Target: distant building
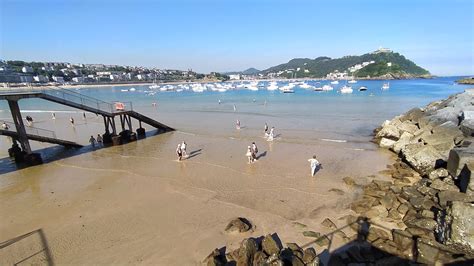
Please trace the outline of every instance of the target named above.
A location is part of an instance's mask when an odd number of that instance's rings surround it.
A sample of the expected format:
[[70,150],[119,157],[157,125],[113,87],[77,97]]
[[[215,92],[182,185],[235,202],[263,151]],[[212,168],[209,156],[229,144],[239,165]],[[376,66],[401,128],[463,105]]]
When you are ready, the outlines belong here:
[[387,48],[379,47],[379,49],[378,49],[372,53],[375,53],[373,54],[384,53],[389,53],[393,51]]
[[393,63],[389,62],[387,64],[388,67],[391,67],[393,65],[391,64]]
[[138,80],[145,80],[146,79],[146,75],[142,74],[139,74],[136,76]]
[[85,78],[83,77],[75,77],[71,79],[73,80],[72,81],[76,83],[84,83]]
[[34,82],[45,83],[49,82],[49,78],[43,75],[38,75],[33,77]]
[[241,77],[240,74],[233,74],[229,75],[230,80],[240,80]]
[[52,76],[52,79],[57,82],[60,83],[64,83],[64,78],[60,76]]
[[22,72],[25,73],[31,73],[33,72],[33,68],[29,66],[25,66],[22,68]]
[[0,83],[29,83],[33,82],[33,77],[32,75],[28,75],[17,73],[2,74],[4,73],[0,74]]

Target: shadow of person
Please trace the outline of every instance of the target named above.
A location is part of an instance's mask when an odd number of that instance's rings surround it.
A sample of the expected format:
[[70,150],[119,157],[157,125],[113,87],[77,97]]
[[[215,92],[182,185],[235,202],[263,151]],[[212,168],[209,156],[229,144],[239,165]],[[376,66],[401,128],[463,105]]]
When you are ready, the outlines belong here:
[[257,156],[256,159],[259,160],[261,158],[266,156],[267,155],[267,151],[266,151],[262,153]]
[[202,149],[198,149],[198,150],[193,151],[189,153],[187,157],[185,157],[185,159],[189,159],[199,155],[201,154]]

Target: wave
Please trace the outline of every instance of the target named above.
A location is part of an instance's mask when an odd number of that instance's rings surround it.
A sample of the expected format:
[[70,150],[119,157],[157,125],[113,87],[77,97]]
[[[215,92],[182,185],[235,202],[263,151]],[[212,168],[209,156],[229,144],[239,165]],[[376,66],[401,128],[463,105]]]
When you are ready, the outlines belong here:
[[347,140],[331,139],[323,139],[325,138],[319,140],[330,142],[345,143],[347,142]]

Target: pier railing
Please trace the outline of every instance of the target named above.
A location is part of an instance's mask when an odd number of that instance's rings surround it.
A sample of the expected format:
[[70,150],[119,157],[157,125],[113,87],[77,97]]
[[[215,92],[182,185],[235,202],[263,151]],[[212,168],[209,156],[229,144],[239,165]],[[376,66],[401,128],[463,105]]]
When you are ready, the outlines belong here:
[[70,102],[93,109],[104,112],[113,114],[114,113],[118,113],[126,111],[132,111],[133,107],[132,102],[126,102],[114,103],[108,102],[89,96],[67,89],[59,87],[49,88],[36,88],[32,87],[30,88],[14,89],[4,90],[0,90],[0,94],[18,94],[35,93],[47,95],[58,98],[66,102]]
[[[30,126],[25,126],[26,133],[31,135],[35,135],[50,138],[56,138],[56,135],[54,131],[38,128]],[[17,132],[16,127],[14,123],[5,121],[1,121],[2,125],[4,122],[8,127],[8,129],[0,128],[1,130],[5,130],[15,132]]]

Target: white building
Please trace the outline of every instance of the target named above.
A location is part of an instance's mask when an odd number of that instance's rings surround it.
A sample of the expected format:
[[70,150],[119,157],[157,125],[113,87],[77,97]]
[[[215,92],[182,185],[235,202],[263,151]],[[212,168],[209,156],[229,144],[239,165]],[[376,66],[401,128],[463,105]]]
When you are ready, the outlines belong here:
[[57,82],[60,83],[64,83],[64,78],[59,76],[52,76],[52,79]]
[[72,81],[76,83],[83,83],[84,81],[84,77],[75,77],[71,79],[73,80]]
[[240,74],[233,74],[229,75],[230,80],[240,80],[241,77]]
[[33,68],[29,66],[25,66],[22,68],[22,72],[25,73],[31,73],[33,72]]
[[36,82],[45,83],[49,82],[49,78],[43,75],[36,75],[38,76],[34,76],[33,79]]
[[146,75],[142,74],[139,74],[136,76],[138,80],[145,80],[146,79]]

